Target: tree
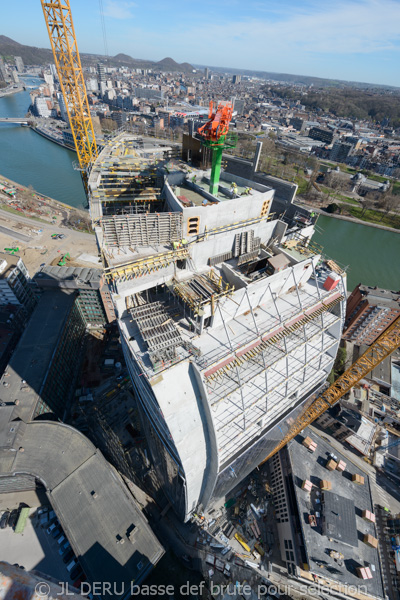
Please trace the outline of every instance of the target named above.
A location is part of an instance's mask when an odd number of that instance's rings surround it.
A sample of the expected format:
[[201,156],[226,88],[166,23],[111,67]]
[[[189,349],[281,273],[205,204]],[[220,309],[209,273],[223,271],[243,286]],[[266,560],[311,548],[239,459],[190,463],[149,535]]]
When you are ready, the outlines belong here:
[[400,202],[400,197],[398,196],[390,195],[386,195],[381,204],[381,206],[383,210],[383,212],[382,216],[380,220],[382,221],[385,215],[386,215],[390,212],[395,211],[397,212],[399,208]]
[[339,211],[340,208],[338,204],[334,203],[330,203],[327,208],[327,212],[331,214]]
[[361,217],[364,216],[364,215],[367,210],[371,210],[373,208],[374,204],[373,200],[369,199],[364,199],[362,207],[362,210],[360,215]]

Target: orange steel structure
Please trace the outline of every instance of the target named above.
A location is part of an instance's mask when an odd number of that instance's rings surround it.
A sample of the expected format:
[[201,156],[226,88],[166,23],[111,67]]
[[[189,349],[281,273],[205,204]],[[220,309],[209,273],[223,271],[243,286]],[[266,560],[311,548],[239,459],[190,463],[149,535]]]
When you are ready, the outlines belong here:
[[[220,103],[214,107],[214,102],[210,100],[208,120],[207,123],[198,129],[198,133],[207,140],[213,142],[219,142],[221,137],[225,136],[228,132],[229,128],[229,124],[232,118],[233,108],[230,103]],[[222,144],[225,140],[221,140]]]

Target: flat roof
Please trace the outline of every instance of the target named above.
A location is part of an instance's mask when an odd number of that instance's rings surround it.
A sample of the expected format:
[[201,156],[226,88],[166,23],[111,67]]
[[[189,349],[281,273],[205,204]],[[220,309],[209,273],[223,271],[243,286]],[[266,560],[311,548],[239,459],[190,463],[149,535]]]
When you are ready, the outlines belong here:
[[363,297],[367,299],[369,304],[373,305],[382,306],[388,307],[400,310],[400,291],[387,290],[382,288],[364,285],[360,285],[359,289]]
[[80,267],[46,266],[35,274],[33,280],[41,287],[58,287],[64,289],[99,289],[102,272],[100,269]]
[[116,471],[105,459],[101,453],[83,434],[71,427],[57,422],[35,421],[27,424],[22,441],[23,452],[15,452],[12,470],[7,475],[22,473],[32,474],[44,484],[50,501],[78,559],[90,581],[124,582],[130,590],[130,582],[142,580],[163,555],[164,551],[134,499]]
[[[365,585],[369,595],[383,598],[384,592],[378,550],[369,546],[363,542],[364,534],[371,534],[374,538],[378,537],[375,525],[362,519],[362,510],[374,511],[368,475],[356,467],[348,458],[341,454],[326,441],[308,427],[300,434],[287,445],[287,450],[292,469],[293,485],[301,531],[310,572],[323,579],[328,579],[337,583],[355,586]],[[337,504],[328,495],[328,508],[338,515],[330,515],[332,524],[335,516],[336,525],[330,528],[344,536],[343,528],[350,523],[349,511],[353,505],[357,538],[357,545],[351,545],[326,534],[321,518],[317,518],[317,527],[312,527],[308,520],[308,515],[320,512],[322,494],[327,494],[318,488],[321,480],[328,480],[332,483],[333,496],[340,498]],[[347,464],[344,472],[327,470],[325,466],[331,452],[339,459]],[[361,580],[357,575],[356,568],[367,564],[375,566],[371,569],[373,576],[371,580]],[[318,445],[315,453],[310,453],[302,443],[303,439],[308,436]],[[310,480],[313,485],[313,490],[311,494],[300,488],[304,479]],[[343,554],[344,558],[340,563],[334,560],[329,554],[329,550],[335,550]],[[364,478],[364,485],[358,485],[352,482],[352,474],[361,474]],[[353,529],[351,540],[355,542]],[[342,520],[338,526],[339,514]]]
[[90,581],[124,582],[125,589],[129,590],[132,581],[140,583],[165,552],[130,492],[117,472],[105,459],[99,450],[78,430],[58,422],[48,421],[31,421],[40,392],[63,326],[76,295],[56,289],[44,292],[1,379],[0,432],[0,479],[5,476],[10,484],[14,475],[21,474],[29,475],[41,482],[73,549]]
[[355,513],[355,508],[354,501],[329,491],[324,491],[322,495],[323,497],[322,518],[324,535],[346,544],[356,547],[358,546],[358,540]]

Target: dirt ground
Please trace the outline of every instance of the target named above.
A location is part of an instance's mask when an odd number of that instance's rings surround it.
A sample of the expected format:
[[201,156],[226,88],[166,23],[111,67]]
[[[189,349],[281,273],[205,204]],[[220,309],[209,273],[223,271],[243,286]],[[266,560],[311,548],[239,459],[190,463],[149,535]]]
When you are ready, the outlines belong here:
[[[31,278],[42,265],[57,265],[65,254],[71,255],[65,265],[72,266],[101,267],[98,257],[98,251],[94,235],[91,229],[89,213],[63,204],[35,192],[31,187],[27,188],[0,175],[0,253],[12,248],[17,248],[16,254],[22,258],[28,270]],[[52,239],[53,234],[61,234],[63,238]]]
[[[70,266],[102,267],[97,260],[98,252],[94,235],[86,234],[60,227],[47,227],[32,220],[32,224],[14,220],[12,216],[9,217],[0,210],[0,252],[4,252],[6,248],[18,248],[16,254],[22,258],[28,270],[31,277],[35,274],[42,265],[57,264],[67,252],[71,255],[66,265]],[[66,237],[63,239],[51,239],[52,233],[60,233]],[[25,240],[19,238],[19,233],[31,239]],[[84,254],[86,260],[80,260],[80,256]],[[7,229],[7,233],[1,230],[2,226]],[[13,231],[16,234],[14,238]]]

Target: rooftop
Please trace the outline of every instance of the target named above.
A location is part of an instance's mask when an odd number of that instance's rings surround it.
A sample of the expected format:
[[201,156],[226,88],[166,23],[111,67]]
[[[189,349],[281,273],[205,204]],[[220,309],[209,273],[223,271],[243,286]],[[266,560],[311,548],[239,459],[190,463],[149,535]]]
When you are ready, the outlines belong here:
[[50,266],[45,266],[34,275],[33,280],[42,288],[55,287],[74,290],[81,289],[99,289],[102,272],[100,269],[76,267]]
[[354,547],[358,547],[358,541],[354,501],[329,491],[324,491],[322,495],[322,526],[323,534],[340,542]]
[[392,291],[376,287],[368,286],[364,285],[360,285],[359,288],[362,295],[368,299],[369,304],[379,306],[386,306],[392,308],[396,308],[400,311],[400,291]]
[[2,476],[23,473],[31,474],[44,484],[51,503],[73,549],[90,581],[124,582],[129,587],[132,580],[140,582],[163,555],[163,550],[133,498],[118,474],[89,440],[75,429],[57,422],[36,421],[27,424],[22,440],[23,452],[14,452],[12,469],[7,473],[2,472]]
[[[333,447],[307,427],[302,436],[297,436],[287,447],[293,475],[294,490],[301,530],[310,571],[320,578],[356,586],[365,585],[369,594],[375,597],[384,598],[384,592],[378,551],[363,542],[364,534],[371,534],[374,538],[378,537],[375,525],[362,518],[362,510],[374,511],[371,495],[370,485],[368,476],[355,467],[352,462],[335,450],[336,457],[347,464],[344,472],[327,470],[325,466]],[[356,567],[371,565],[373,578],[369,580],[362,580],[357,576]],[[317,450],[312,454],[302,445],[303,437],[309,436],[317,445]],[[321,492],[319,485],[321,480],[327,480],[331,482],[334,493]],[[329,515],[329,527],[323,525],[324,511],[320,509],[323,494],[326,498],[325,515]],[[322,517],[316,517],[318,526],[314,527],[309,523],[308,515],[322,512]],[[313,485],[311,494],[301,488],[302,481],[308,479]],[[364,485],[357,485],[352,480],[352,474],[361,474],[364,478]],[[343,554],[343,560],[337,561],[329,554],[332,549]]]
[[56,290],[45,290],[1,380],[0,433],[0,477],[12,478],[16,473],[23,473],[34,477],[44,485],[50,501],[74,551],[90,581],[123,581],[129,589],[130,581],[140,582],[164,552],[131,494],[118,474],[91,442],[77,430],[58,422],[46,421],[31,421],[38,398],[62,328],[75,299],[75,294]]
[[17,266],[20,256],[9,253],[0,252],[0,278],[6,277],[12,269]]

